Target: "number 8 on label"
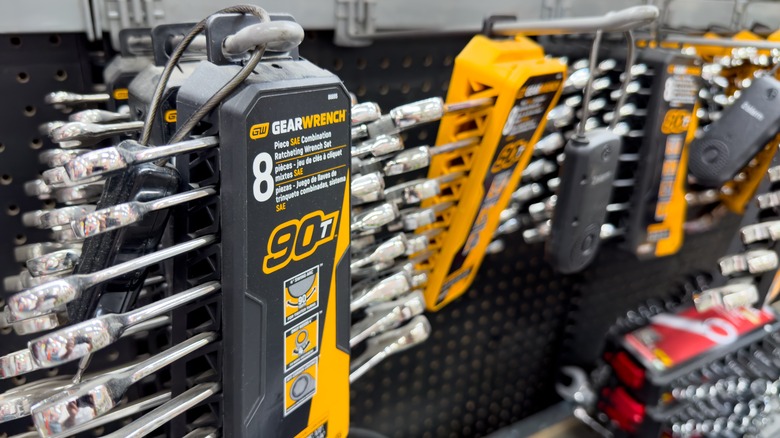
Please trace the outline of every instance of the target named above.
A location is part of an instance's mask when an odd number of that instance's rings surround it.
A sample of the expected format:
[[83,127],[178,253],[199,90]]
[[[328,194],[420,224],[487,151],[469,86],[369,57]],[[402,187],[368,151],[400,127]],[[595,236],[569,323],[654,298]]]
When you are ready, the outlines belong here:
[[252,164],[252,169],[255,179],[253,183],[253,194],[255,199],[259,202],[265,202],[272,196],[274,188],[274,183],[272,175],[273,162],[270,154],[266,152],[262,152],[255,157]]

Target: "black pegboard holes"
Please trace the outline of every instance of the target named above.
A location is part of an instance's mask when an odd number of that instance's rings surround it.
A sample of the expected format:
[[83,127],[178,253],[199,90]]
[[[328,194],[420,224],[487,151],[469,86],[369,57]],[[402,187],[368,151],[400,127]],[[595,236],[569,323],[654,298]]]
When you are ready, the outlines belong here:
[[[548,388],[552,381],[552,368],[550,360],[545,361],[543,356],[556,352],[555,342],[550,343],[546,332],[562,334],[564,305],[534,322],[533,314],[545,300],[546,288],[525,284],[528,297],[522,298],[512,279],[525,273],[516,272],[515,260],[489,256],[480,275],[467,295],[429,317],[434,328],[431,337],[420,349],[401,354],[409,358],[409,367],[398,357],[389,357],[377,371],[380,376],[396,375],[412,366],[412,372],[404,375],[405,380],[395,379],[396,387],[403,386],[406,391],[398,391],[394,388],[374,384],[374,391],[382,392],[391,400],[386,408],[393,413],[388,419],[379,406],[373,407],[370,416],[376,429],[390,436],[481,436],[519,419],[537,408],[540,399],[551,399]],[[366,407],[358,401],[363,391],[359,386],[366,382],[376,382],[373,370],[353,386],[353,398],[358,405],[352,412],[354,424],[369,424],[357,414]],[[541,257],[528,254],[529,248],[518,244],[509,246],[516,247],[518,256],[526,260],[537,257],[536,265],[542,266]],[[425,406],[431,406],[431,414],[417,421],[413,417],[415,410],[425,412]],[[537,270],[536,281],[543,277],[538,268],[526,263],[527,270]]]
[[29,147],[34,150],[37,150],[42,148],[44,143],[42,139],[36,137],[30,140]]
[[17,216],[20,212],[20,208],[18,205],[14,204],[9,204],[6,208],[6,214],[9,216]]
[[54,79],[61,82],[67,80],[68,76],[67,70],[59,69],[54,72]]
[[356,68],[359,70],[363,70],[367,68],[368,63],[366,59],[362,57],[358,57],[355,62]]
[[35,106],[31,105],[26,105],[23,110],[23,114],[27,117],[33,117],[35,116],[37,112],[37,108]]
[[[26,195],[23,188],[24,183],[35,179],[43,168],[38,161],[38,151],[29,147],[31,139],[39,137],[38,125],[44,122],[64,119],[60,111],[43,103],[44,96],[52,91],[63,89],[79,93],[89,90],[90,79],[82,75],[91,71],[85,49],[87,44],[86,35],[58,34],[58,45],[53,45],[47,34],[26,34],[22,35],[6,35],[0,38],[0,57],[3,61],[2,69],[5,75],[0,83],[0,94],[11,104],[0,107],[0,118],[5,125],[0,146],[0,175],[6,174],[12,176],[12,182],[7,185],[0,184],[0,197],[3,201],[0,214],[0,277],[19,274],[20,264],[13,259],[13,247],[28,242],[40,242],[48,239],[48,231],[23,228],[19,214],[8,215],[6,210],[9,205],[15,205],[21,213],[41,208],[41,201]],[[9,335],[0,336],[0,356],[25,347],[31,336]],[[32,373],[26,377],[31,381],[46,377],[61,370],[63,374],[72,374],[75,369],[75,363],[61,368]],[[12,435],[28,431],[29,419],[3,424],[2,430]],[[0,379],[0,394],[12,387],[12,381]],[[57,70],[72,72],[60,81],[53,77]],[[99,355],[91,362],[90,371],[101,368]],[[128,356],[136,357],[132,345],[127,344]],[[50,142],[41,140],[40,148],[53,146]],[[88,59],[98,61],[100,56]],[[25,115],[26,106],[30,107]]]

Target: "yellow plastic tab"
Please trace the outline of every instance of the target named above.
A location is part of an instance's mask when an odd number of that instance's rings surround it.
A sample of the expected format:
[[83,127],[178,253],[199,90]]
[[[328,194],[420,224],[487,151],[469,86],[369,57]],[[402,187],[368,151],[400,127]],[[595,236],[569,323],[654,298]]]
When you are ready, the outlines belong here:
[[118,88],[114,90],[113,94],[113,98],[116,100],[127,100],[129,96],[129,93],[127,88]]
[[[661,192],[664,188],[663,184],[668,182],[670,193],[666,202],[659,202],[656,206],[656,217],[660,222],[652,224],[647,228],[648,235],[657,233],[658,239],[655,243],[654,255],[659,258],[677,253],[683,244],[684,236],[684,224],[686,219],[687,205],[685,197],[686,189],[688,150],[688,146],[693,139],[698,125],[698,118],[695,116],[699,107],[698,102],[691,112],[677,109],[668,110],[661,128],[663,133],[686,133],[683,145],[675,145],[668,136],[662,173],[662,178],[668,176],[673,178],[669,181],[662,181],[662,185],[659,189],[659,199],[664,199]],[[699,74],[700,72],[694,71],[686,71],[686,74]],[[678,152],[669,149],[679,147],[683,150]],[[658,234],[659,230],[668,230],[667,233]],[[679,156],[679,162],[669,157]]]

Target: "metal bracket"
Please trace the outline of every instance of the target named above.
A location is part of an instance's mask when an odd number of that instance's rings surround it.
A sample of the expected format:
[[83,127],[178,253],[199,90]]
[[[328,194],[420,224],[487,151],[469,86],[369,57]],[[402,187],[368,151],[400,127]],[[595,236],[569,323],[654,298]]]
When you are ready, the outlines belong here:
[[365,38],[376,34],[375,23],[376,18],[375,14],[376,0],[336,0],[336,21],[334,41],[338,46],[359,47],[367,46],[371,44],[370,38]]
[[542,0],[542,14],[541,18],[548,19],[556,19],[570,16],[572,5],[572,0]]
[[[120,47],[120,41],[119,34],[122,29],[135,28],[152,28],[164,22],[165,13],[163,6],[164,0],[92,0],[95,34],[100,39],[105,30],[109,31],[111,46],[117,49]],[[107,24],[108,29],[103,29],[103,18]]]

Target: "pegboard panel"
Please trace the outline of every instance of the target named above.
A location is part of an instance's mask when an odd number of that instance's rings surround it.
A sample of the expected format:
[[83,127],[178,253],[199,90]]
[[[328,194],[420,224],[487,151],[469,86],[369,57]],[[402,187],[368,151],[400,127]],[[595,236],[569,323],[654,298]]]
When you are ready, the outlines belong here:
[[[62,112],[44,103],[44,96],[51,91],[64,90],[83,92],[91,81],[84,36],[71,34],[25,35],[0,35],[0,93],[3,97],[3,103],[0,107],[0,278],[17,274],[22,266],[13,259],[12,247],[27,243],[44,241],[48,233],[24,227],[20,218],[24,212],[53,207],[54,203],[40,200],[27,196],[24,192],[24,183],[34,180],[45,167],[38,162],[38,153],[53,146],[49,139],[38,132],[38,126],[43,122],[68,118]],[[0,352],[6,351],[0,344]]]
[[430,338],[422,346],[389,358],[352,385],[352,420],[354,424],[372,428],[390,437],[434,437],[483,436],[515,422],[552,404],[558,398],[552,389],[556,375],[555,362],[560,351],[574,284],[570,278],[557,276],[543,259],[543,247],[525,245],[518,233],[506,238],[506,250],[502,253],[488,256],[473,286],[465,295],[438,312],[428,314],[433,330]]
[[723,255],[738,225],[738,218],[728,218],[717,230],[692,237],[676,256],[640,263],[631,255],[613,245],[605,244],[592,268],[581,275],[563,276],[556,274],[545,261],[543,244],[527,245],[517,233],[505,238],[506,251],[488,257],[469,292],[437,313],[429,314],[433,330],[431,338],[422,346],[389,358],[352,386],[352,421],[357,425],[373,428],[391,437],[475,437],[487,435],[548,407],[558,400],[554,387],[559,365],[574,363],[590,366],[600,354],[606,332],[617,318],[652,297],[665,297],[673,294],[687,275],[714,267],[716,259]]
[[[53,90],[64,89],[83,91],[90,81],[86,53],[86,41],[84,36],[63,34],[36,35],[26,34],[22,35],[0,35],[0,93],[3,97],[3,103],[0,107],[0,279],[19,273],[23,266],[15,261],[13,255],[14,247],[28,243],[45,241],[48,237],[46,232],[24,227],[21,221],[22,213],[34,210],[54,207],[54,202],[42,201],[24,194],[24,184],[38,177],[44,168],[38,161],[38,154],[44,149],[54,147],[50,140],[38,132],[38,125],[46,121],[63,119],[68,116],[44,103],[44,96]],[[14,334],[10,328],[0,330],[0,356],[24,348],[30,336],[22,337]],[[0,392],[36,379],[57,375],[60,370],[54,369],[0,381]],[[26,423],[19,421],[4,425],[4,430],[20,432],[26,430]],[[4,305],[5,292],[0,298],[0,304]]]
[[[52,91],[61,90],[88,92],[92,90],[94,69],[102,63],[101,52],[89,52],[85,35],[72,34],[24,34],[20,35],[0,35],[0,93],[3,97],[3,103],[0,107],[0,278],[17,274],[24,266],[13,259],[13,248],[19,245],[48,240],[47,232],[24,227],[21,221],[22,214],[29,211],[54,207],[54,203],[39,200],[24,194],[24,183],[36,179],[45,168],[38,160],[38,153],[54,146],[47,137],[39,133],[38,126],[47,121],[66,120],[68,115],[44,103],[44,96]],[[170,339],[166,328],[157,329],[120,340],[109,348],[96,353],[87,373],[130,362],[139,356],[157,353],[169,345]],[[0,394],[12,388],[45,378],[74,375],[78,363],[74,362],[66,365],[7,379],[0,379]],[[29,340],[40,335],[17,336],[10,328],[0,330],[0,356],[24,348]],[[11,436],[29,431],[32,425],[28,417],[0,424],[0,437]],[[130,400],[161,390],[164,380],[145,382],[129,390],[127,395]],[[132,417],[97,430],[101,436],[129,422]],[[0,294],[0,306],[5,306],[6,292]],[[97,436],[90,431],[77,435],[81,437]]]

